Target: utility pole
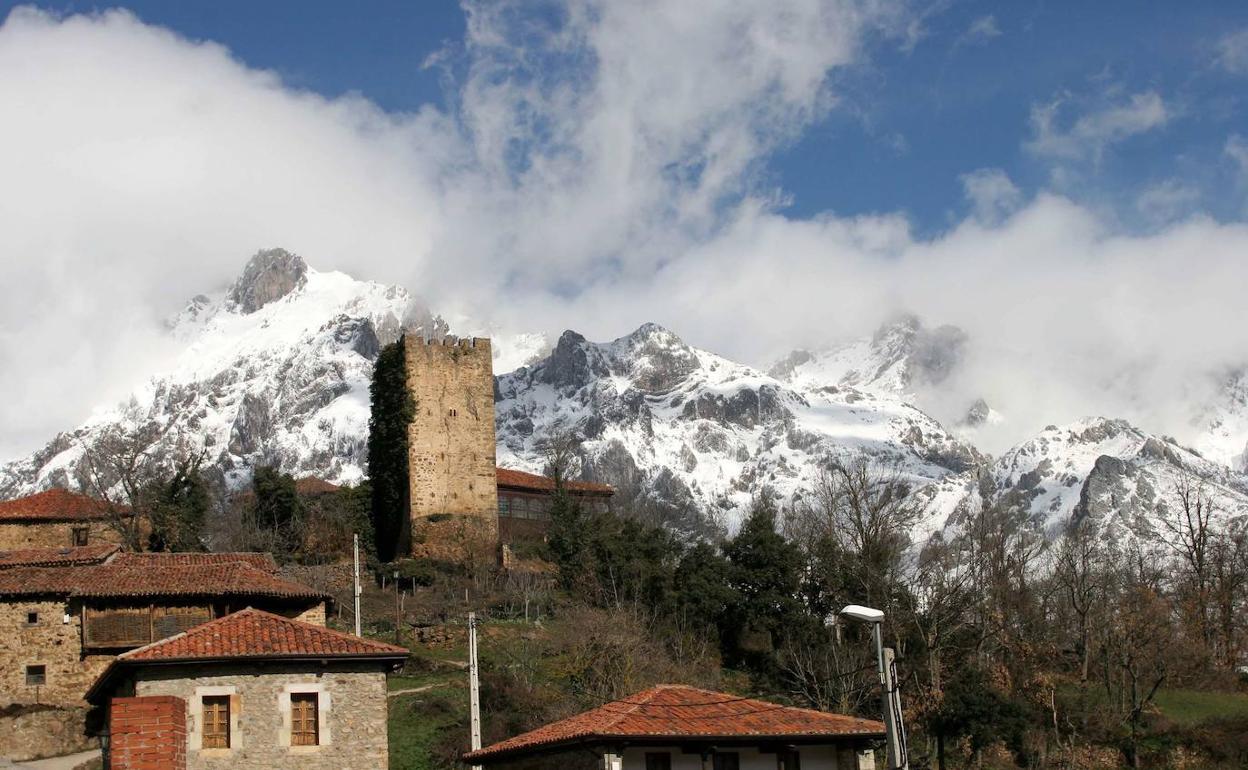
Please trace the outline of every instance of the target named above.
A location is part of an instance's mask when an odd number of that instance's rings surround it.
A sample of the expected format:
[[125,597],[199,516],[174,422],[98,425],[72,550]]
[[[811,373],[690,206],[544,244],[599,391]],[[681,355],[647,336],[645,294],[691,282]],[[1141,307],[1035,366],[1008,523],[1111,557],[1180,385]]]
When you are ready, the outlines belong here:
[[361,621],[360,604],[361,592],[359,568],[359,537],[357,532],[354,536],[353,554],[354,556],[354,568],[353,572],[354,578],[353,584],[354,604],[354,630],[356,637],[361,636]]
[[[481,748],[481,734],[478,661],[477,646],[477,622],[475,613],[469,611],[468,618],[468,640],[470,695],[470,735],[471,749],[475,751]],[[480,765],[474,765],[471,770],[481,770]]]
[[395,645],[402,645],[401,634],[401,611],[399,581],[400,572],[394,569],[393,576],[395,603]]

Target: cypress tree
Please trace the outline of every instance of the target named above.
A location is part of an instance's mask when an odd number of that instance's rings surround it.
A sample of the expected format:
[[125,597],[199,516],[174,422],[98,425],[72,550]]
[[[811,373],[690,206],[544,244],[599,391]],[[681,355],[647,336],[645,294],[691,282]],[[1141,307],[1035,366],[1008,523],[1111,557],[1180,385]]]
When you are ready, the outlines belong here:
[[407,550],[404,542],[409,504],[409,478],[408,429],[415,416],[416,404],[407,387],[404,337],[397,341],[384,347],[375,363],[370,392],[371,403],[370,428],[368,445],[371,498],[370,514],[378,557],[383,561],[393,560],[398,553]]

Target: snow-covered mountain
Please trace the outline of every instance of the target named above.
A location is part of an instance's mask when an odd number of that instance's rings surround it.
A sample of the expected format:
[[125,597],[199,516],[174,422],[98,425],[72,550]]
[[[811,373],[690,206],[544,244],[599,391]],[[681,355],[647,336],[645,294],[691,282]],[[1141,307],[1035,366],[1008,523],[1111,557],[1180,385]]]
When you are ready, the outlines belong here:
[[1229,522],[1248,523],[1248,478],[1169,439],[1147,433],[1121,419],[1088,418],[1063,426],[1051,426],[985,466],[940,480],[914,493],[924,510],[922,532],[916,533],[918,541],[942,531],[948,536],[957,532],[969,517],[996,501],[1021,511],[1030,525],[1051,539],[1059,538],[1071,523],[1089,520],[1107,540],[1160,534],[1162,517],[1170,517],[1178,504],[1177,493],[1183,487],[1200,490],[1213,504],[1220,524]]
[[1228,372],[1221,378],[1215,399],[1199,411],[1194,421],[1202,429],[1193,443],[1195,448],[1205,457],[1248,474],[1248,366]]
[[195,298],[168,325],[168,334],[182,346],[178,357],[140,386],[126,404],[100,410],[79,428],[61,435],[33,454],[0,467],[0,497],[11,497],[54,485],[82,486],[83,450],[109,431],[143,432],[158,437],[154,452],[161,454],[205,452],[209,464],[229,486],[242,483],[256,464],[276,464],[296,474],[316,474],[337,482],[359,481],[365,471],[371,370],[381,346],[395,339],[406,324],[435,334],[446,331],[438,319],[414,305],[405,289],[356,280],[342,273],[310,270],[303,259],[279,248],[256,253],[232,288]]
[[[917,318],[903,317],[863,339],[814,352],[795,351],[764,372],[687,345],[676,334],[650,323],[612,342],[594,343],[569,330],[552,347],[543,334],[476,328],[470,319],[456,319],[456,327],[494,336],[499,463],[533,471],[543,470],[542,437],[569,428],[585,438],[579,456],[583,475],[615,484],[632,508],[652,512],[682,531],[696,534],[734,525],[764,488],[774,491],[786,505],[799,503],[826,463],[866,460],[907,480],[925,513],[915,539],[953,532],[987,501],[1007,501],[1038,530],[1057,537],[1072,518],[1092,518],[1111,537],[1152,530],[1184,479],[1201,481],[1226,517],[1247,519],[1248,369],[1229,372],[1214,401],[1197,410],[1194,450],[1116,419],[1093,418],[1046,430],[993,459],[974,448],[975,427],[1002,418],[982,400],[956,404],[945,426],[921,407],[961,374],[969,338],[957,327],[926,328]],[[258,463],[341,482],[360,481],[366,470],[369,376],[379,349],[406,330],[431,336],[445,335],[449,325],[415,302],[404,289],[310,269],[300,257],[276,248],[258,253],[230,288],[195,298],[167,326],[180,352],[119,406],[108,407],[31,455],[0,466],[0,499],[55,486],[84,487],[84,450],[110,433],[147,434],[158,456],[203,452],[218,479],[228,487],[244,484]]]
[[810,489],[822,463],[864,458],[897,471],[917,487],[975,467],[982,459],[974,448],[954,437],[930,417],[894,395],[846,386],[804,384],[800,390],[772,376],[687,345],[670,331],[648,323],[631,334],[608,343],[593,343],[572,331],[564,333],[549,358],[497,378],[496,408],[500,463],[541,471],[540,440],[560,430],[574,429],[583,437],[582,460],[586,474],[617,485],[625,497],[676,509],[703,511],[731,525],[749,507],[752,498],[768,488],[788,502]]

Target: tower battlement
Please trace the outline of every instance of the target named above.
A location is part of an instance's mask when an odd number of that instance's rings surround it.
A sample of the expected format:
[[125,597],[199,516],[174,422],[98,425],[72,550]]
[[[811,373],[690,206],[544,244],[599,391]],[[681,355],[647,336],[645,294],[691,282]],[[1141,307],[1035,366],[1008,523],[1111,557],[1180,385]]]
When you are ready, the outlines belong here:
[[415,403],[414,419],[409,427],[409,485],[413,551],[433,555],[464,547],[463,543],[447,540],[482,539],[492,549],[497,540],[498,518],[492,350],[489,338],[447,338],[440,341],[409,335],[405,339],[406,377],[408,389]]

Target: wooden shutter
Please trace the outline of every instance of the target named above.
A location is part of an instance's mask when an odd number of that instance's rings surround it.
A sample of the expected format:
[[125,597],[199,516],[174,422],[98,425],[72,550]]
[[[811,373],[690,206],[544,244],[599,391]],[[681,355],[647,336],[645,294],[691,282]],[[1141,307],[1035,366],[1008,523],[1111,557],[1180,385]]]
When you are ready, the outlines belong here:
[[313,746],[319,744],[318,723],[318,693],[291,693],[291,715],[292,719],[291,746]]
[[230,748],[230,720],[229,695],[221,696],[203,696],[202,701],[203,726],[202,733],[202,749]]
[[88,648],[101,647],[133,647],[148,644],[151,640],[151,608],[134,608],[99,610],[88,608],[85,612],[84,623],[84,646]]

